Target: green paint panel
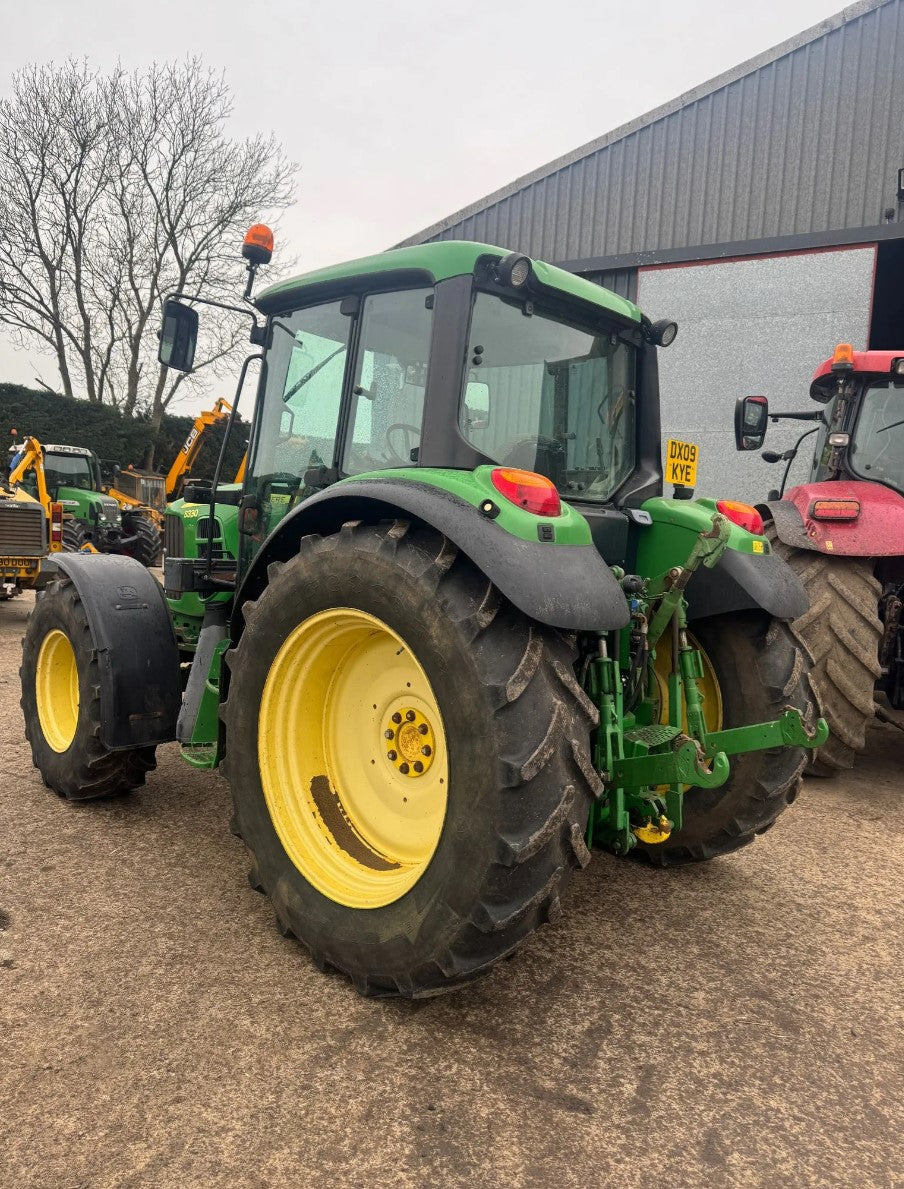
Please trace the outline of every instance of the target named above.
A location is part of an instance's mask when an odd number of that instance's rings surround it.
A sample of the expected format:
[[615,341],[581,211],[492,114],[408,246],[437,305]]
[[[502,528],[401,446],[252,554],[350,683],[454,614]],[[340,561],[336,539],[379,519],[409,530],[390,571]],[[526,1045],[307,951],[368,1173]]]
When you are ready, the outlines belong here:
[[340,490],[343,483],[391,479],[431,486],[447,492],[477,508],[490,499],[500,510],[494,522],[501,530],[521,539],[535,543],[538,539],[538,524],[551,524],[555,531],[555,544],[582,545],[593,543],[590,528],[583,516],[563,501],[559,517],[537,516],[518,507],[505,498],[492,484],[490,476],[495,467],[486,465],[471,471],[436,468],[408,468],[365,473],[343,481],[335,486]]
[[[643,509],[651,515],[653,523],[650,527],[637,527],[637,572],[647,576],[657,576],[675,565],[682,565],[689,555],[700,532],[709,530],[717,510],[715,500],[701,499],[686,501],[655,497],[643,503]],[[727,548],[743,553],[765,555],[771,552],[771,546],[765,537],[755,535],[728,520],[729,532]]]

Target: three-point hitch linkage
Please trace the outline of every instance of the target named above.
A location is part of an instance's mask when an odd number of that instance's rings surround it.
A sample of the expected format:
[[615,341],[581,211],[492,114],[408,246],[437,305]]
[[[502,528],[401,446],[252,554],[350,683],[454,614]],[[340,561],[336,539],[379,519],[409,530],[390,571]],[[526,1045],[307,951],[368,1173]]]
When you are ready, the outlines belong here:
[[[584,686],[601,714],[595,744],[595,763],[604,783],[604,794],[590,812],[587,841],[622,855],[639,842],[661,843],[682,826],[684,792],[687,787],[714,788],[723,785],[730,775],[729,755],[782,746],[818,747],[827,739],[828,727],[822,718],[809,727],[798,710],[790,707],[776,720],[716,731],[707,728],[699,682],[704,676],[702,657],[688,635],[685,588],[699,566],[714,567],[729,543],[729,524],[721,514],[714,514],[710,530],[699,533],[687,561],[655,579],[643,579],[615,568],[631,608],[631,628],[621,633],[620,656],[610,655],[606,633],[599,634],[596,652],[585,665]],[[671,669],[668,676],[668,722],[662,722],[654,687],[653,666],[646,663],[667,631],[671,633]],[[647,685],[630,710],[625,707],[635,674],[648,674]]]

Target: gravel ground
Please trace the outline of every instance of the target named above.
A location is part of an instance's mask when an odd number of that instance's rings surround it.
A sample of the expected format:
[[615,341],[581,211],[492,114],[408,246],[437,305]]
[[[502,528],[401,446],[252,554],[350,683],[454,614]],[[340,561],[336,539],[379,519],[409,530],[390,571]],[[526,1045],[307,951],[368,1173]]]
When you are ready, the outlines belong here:
[[31,597],[0,605],[0,819],[6,839],[0,854],[0,1185],[41,1189],[122,1186],[881,1186],[904,1185],[899,1143],[902,1060],[902,811],[904,734],[885,724],[870,731],[870,752],[853,775],[811,783],[773,830],[737,856],[667,873],[601,854],[571,886],[561,923],[538,933],[514,959],[462,993],[416,1004],[361,1000],[341,978],[319,974],[300,947],[278,936],[267,901],[249,890],[241,845],[228,833],[228,793],[220,778],[191,770],[168,745],[145,789],[125,798],[79,807],[49,794],[30,764],[18,703],[19,644]]

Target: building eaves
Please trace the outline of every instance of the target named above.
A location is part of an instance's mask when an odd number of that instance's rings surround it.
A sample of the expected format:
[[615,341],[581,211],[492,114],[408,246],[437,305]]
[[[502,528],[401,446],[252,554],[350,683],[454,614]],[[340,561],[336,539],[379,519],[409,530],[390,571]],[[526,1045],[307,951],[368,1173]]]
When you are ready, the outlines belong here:
[[646,113],[544,165],[516,179],[489,195],[451,214],[400,242],[394,247],[403,247],[420,243],[438,235],[473,215],[487,210],[517,193],[585,159],[647,126],[655,123],[759,70],[874,10],[897,0],[858,0],[837,13],[831,15],[804,31]]

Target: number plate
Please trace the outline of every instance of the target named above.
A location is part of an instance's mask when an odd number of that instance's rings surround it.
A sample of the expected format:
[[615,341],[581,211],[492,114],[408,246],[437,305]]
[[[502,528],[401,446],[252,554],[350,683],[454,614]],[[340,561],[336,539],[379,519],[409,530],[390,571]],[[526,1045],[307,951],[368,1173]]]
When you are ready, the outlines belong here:
[[665,481],[670,484],[694,487],[696,483],[699,448],[694,444],[674,439],[668,439],[666,447]]

